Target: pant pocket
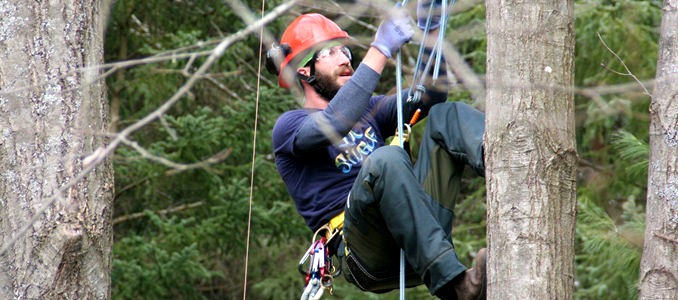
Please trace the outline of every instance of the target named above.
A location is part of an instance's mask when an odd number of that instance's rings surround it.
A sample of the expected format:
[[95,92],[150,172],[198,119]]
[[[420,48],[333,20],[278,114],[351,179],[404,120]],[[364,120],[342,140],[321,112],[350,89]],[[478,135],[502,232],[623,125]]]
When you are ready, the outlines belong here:
[[[377,293],[385,293],[399,288],[399,275],[396,271],[395,275],[376,275],[368,271],[365,267],[352,253],[344,257],[344,276],[347,281],[353,284],[362,290]],[[417,274],[411,271],[406,274],[406,287],[411,287],[419,285],[422,283]]]

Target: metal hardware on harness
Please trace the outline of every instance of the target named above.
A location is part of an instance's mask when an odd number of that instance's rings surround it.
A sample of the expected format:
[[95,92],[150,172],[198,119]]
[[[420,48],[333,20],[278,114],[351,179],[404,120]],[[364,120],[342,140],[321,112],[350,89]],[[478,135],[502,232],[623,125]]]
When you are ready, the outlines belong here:
[[418,84],[414,87],[415,88],[410,90],[410,92],[408,96],[407,102],[410,103],[418,104],[421,100],[421,98],[422,94],[426,92],[426,87],[422,84]]
[[[314,234],[311,245],[299,262],[298,269],[301,274],[305,276],[305,287],[300,300],[316,300],[321,298],[325,289],[329,290],[330,295],[332,294],[334,277],[340,275],[341,270],[336,270],[333,264],[330,250],[327,244],[336,236],[341,233],[344,221],[344,213],[342,212],[320,228]],[[304,271],[304,266],[308,261],[308,267]]]

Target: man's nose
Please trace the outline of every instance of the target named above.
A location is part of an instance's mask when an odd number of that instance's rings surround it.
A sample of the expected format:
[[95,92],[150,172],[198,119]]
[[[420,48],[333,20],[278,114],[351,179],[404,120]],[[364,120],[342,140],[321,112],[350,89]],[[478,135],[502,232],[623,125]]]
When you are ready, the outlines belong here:
[[334,55],[336,56],[339,61],[340,59],[340,64],[344,65],[345,64],[350,64],[351,60],[348,56],[348,55],[341,51],[336,51]]

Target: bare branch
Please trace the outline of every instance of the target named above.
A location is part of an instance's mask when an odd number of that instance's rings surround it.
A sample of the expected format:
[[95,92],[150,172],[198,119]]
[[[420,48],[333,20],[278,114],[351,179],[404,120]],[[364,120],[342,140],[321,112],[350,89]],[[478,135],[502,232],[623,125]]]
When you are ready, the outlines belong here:
[[239,94],[236,93],[224,85],[220,82],[210,76],[208,76],[204,78],[206,79],[206,80],[214,85],[219,89],[225,92],[231,96],[232,97],[242,101],[242,99]]
[[[253,66],[242,58],[243,57],[237,56],[237,60],[238,60],[240,66],[244,66],[251,72],[255,74],[259,73],[257,72],[259,71],[255,70]],[[274,83],[274,82],[265,77],[260,74],[258,74],[260,79],[264,81],[270,86],[277,86],[277,82]]]
[[[160,215],[165,215],[171,213],[182,211],[188,209],[195,208],[204,205],[204,201],[199,201],[197,202],[180,205],[166,209],[161,210],[154,213]],[[123,222],[148,216],[146,212],[138,212],[140,213],[135,213],[118,217],[113,220],[113,226]]]
[[136,151],[141,154],[142,157],[172,169],[166,172],[167,175],[173,175],[185,171],[200,168],[208,168],[210,165],[219,163],[225,160],[232,153],[232,149],[225,149],[203,161],[191,164],[185,164],[177,163],[162,157],[154,155],[141,146],[137,143],[126,138],[122,138],[122,142]]
[[617,74],[624,76],[629,76],[633,78],[637,83],[643,87],[644,91],[647,96],[651,98],[652,97],[651,93],[647,90],[643,84],[629,69],[623,60],[611,49],[609,47],[605,42],[601,36],[600,33],[596,33],[601,42],[604,46],[622,65],[626,71],[626,73],[619,72],[611,70],[605,66],[604,67],[608,70]]
[[[147,116],[127,127],[116,135],[106,147],[100,147],[93,153],[81,161],[82,165],[82,171],[67,184],[58,189],[53,195],[46,197],[45,205],[42,207],[36,207],[36,211],[32,218],[0,249],[0,256],[4,255],[33,225],[46,211],[49,207],[53,206],[55,202],[63,193],[85,177],[97,167],[102,162],[114,152],[118,145],[124,141],[128,136],[156,119],[161,117],[167,111],[190,90],[200,77],[223,55],[225,50],[231,45],[236,42],[243,39],[263,26],[269,23],[290,9],[297,1],[291,1],[280,5],[273,10],[267,15],[243,29],[222,40],[213,50],[206,52],[210,55],[201,66],[185,83],[180,89],[162,105]],[[12,92],[15,91],[2,91],[0,95]],[[184,56],[197,55],[196,53]],[[152,62],[150,58],[147,62]]]

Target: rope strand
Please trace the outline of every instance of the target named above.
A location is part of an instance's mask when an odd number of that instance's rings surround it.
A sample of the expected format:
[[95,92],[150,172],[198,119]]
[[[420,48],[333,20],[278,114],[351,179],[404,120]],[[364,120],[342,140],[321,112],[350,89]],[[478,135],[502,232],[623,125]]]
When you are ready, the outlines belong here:
[[[397,114],[399,146],[404,149],[403,130],[403,118],[402,85],[402,79],[401,77],[402,73],[401,52],[399,49],[396,55],[396,81],[397,103]],[[403,248],[400,251],[400,263],[399,286],[399,296],[400,300],[405,300],[405,254]],[[403,0],[400,7],[405,7],[407,3],[407,0]]]
[[[245,300],[247,296],[247,284],[249,255],[249,251],[251,239],[251,232],[252,214],[253,200],[254,178],[254,174],[256,154],[256,146],[258,121],[259,105],[260,94],[261,72],[263,45],[263,35],[264,27],[262,26],[260,30],[260,37],[258,58],[257,79],[256,89],[255,112],[253,135],[253,141],[251,173],[250,183],[248,216],[247,227],[246,248],[243,287],[243,300]],[[265,13],[265,0],[262,0],[261,15],[263,17]]]

